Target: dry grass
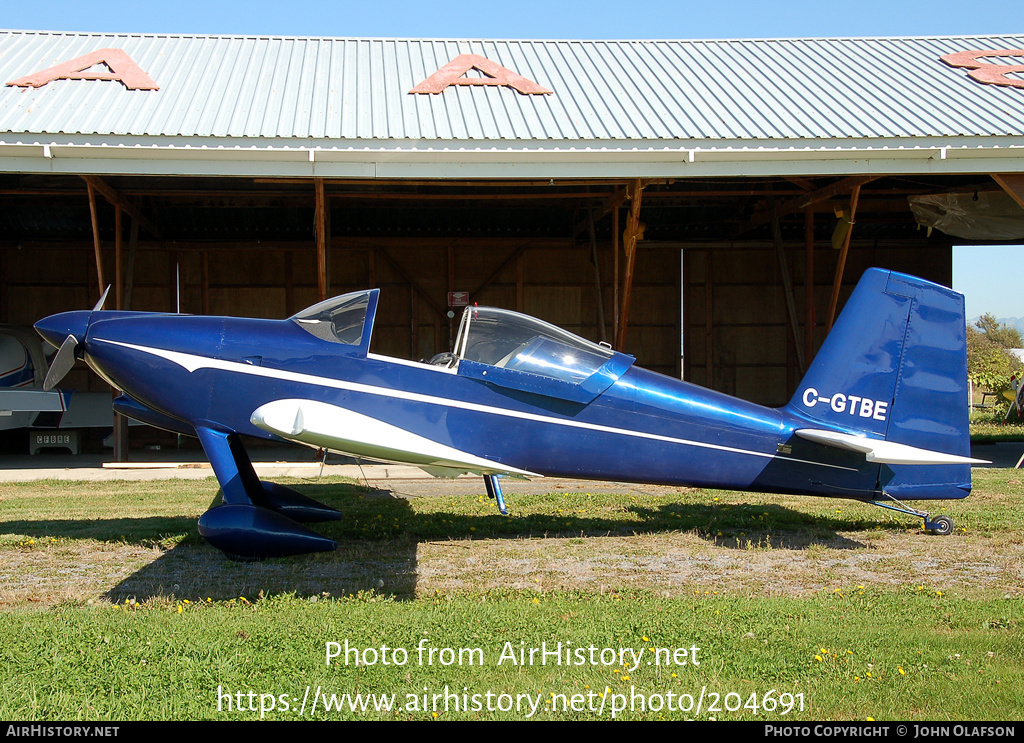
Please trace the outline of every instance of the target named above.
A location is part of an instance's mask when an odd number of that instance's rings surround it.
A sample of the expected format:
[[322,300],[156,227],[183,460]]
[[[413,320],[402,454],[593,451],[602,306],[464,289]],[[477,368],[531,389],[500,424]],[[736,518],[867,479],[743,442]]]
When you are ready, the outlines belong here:
[[[251,564],[231,563],[195,535],[195,517],[207,507],[215,488],[211,480],[201,484],[102,483],[0,488],[0,608],[19,608],[172,597],[227,599],[260,594],[342,595],[372,590],[405,598],[436,593],[514,589],[561,590],[599,593],[636,588],[657,591],[668,597],[717,590],[746,595],[806,596],[820,591],[919,584],[979,597],[1020,594],[1024,582],[1024,539],[1016,525],[1020,480],[1016,473],[983,474],[972,498],[949,506],[959,530],[947,538],[926,534],[910,519],[864,505],[824,500],[577,483],[518,483],[507,486],[511,510],[549,519],[555,528],[540,531],[493,517],[490,505],[470,496],[481,489],[476,482],[402,481],[399,493],[345,487],[353,505],[367,509],[359,518],[397,524],[392,532],[363,538],[352,531],[332,535],[340,540],[338,552]],[[585,486],[598,504],[586,517],[559,502]],[[53,495],[75,492],[76,500],[53,506]],[[722,519],[718,526],[701,525],[706,518]]]
[[417,551],[417,586],[419,591],[482,590],[505,588],[536,588],[546,590],[601,590],[606,587],[652,589],[668,595],[687,594],[712,587],[733,593],[800,596],[834,588],[869,584],[882,587],[919,583],[988,592],[1019,594],[1024,583],[1024,546],[993,552],[991,540],[959,536],[938,539],[927,534],[895,532],[855,549],[845,545],[804,548],[737,548],[712,544],[693,534],[672,533],[623,537],[595,537],[575,545],[564,539],[492,540],[421,545]]

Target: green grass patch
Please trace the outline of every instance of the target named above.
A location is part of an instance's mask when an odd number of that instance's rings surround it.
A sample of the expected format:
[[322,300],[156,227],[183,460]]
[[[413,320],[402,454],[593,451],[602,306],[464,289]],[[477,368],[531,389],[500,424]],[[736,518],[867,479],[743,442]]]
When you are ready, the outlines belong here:
[[980,421],[970,423],[970,434],[972,442],[1024,441],[1024,423],[1011,422],[1007,423],[995,421]]
[[[1020,592],[1022,473],[1010,470],[974,470],[975,495],[934,508],[954,518],[958,530],[950,537],[923,535],[915,519],[854,502],[700,490],[604,493],[568,490],[532,495],[506,488],[512,517],[500,517],[484,495],[405,497],[339,480],[287,483],[346,514],[345,520],[315,526],[340,543],[338,552],[245,564],[227,561],[198,538],[195,521],[217,496],[215,480],[0,484],[0,653],[6,672],[0,682],[0,718],[24,720],[241,719],[598,719],[652,719],[927,720],[1016,719],[1024,703],[1024,638]],[[327,664],[327,644],[335,642],[343,654]]]
[[[88,609],[64,607],[45,612],[0,614],[6,675],[0,682],[0,715],[7,719],[367,719],[593,719],[615,715],[625,719],[1017,719],[1024,673],[1020,604],[1011,600],[973,602],[912,590],[884,593],[853,587],[803,600],[698,595],[671,600],[640,592],[601,597],[588,594],[530,596],[515,592],[430,597],[406,603],[369,594],[314,602],[292,596],[210,603],[159,602]],[[342,653],[327,664],[329,642]]]
[[[825,535],[839,529],[863,529],[883,523],[892,528],[904,528],[908,520],[896,521],[877,509],[852,502],[821,499],[784,499],[740,493],[693,490],[667,497],[660,494],[567,492],[515,495],[510,517],[497,514],[494,503],[482,495],[449,497],[403,498],[334,477],[313,483],[284,479],[280,481],[346,513],[344,520],[316,525],[319,532],[338,540],[385,540],[401,537],[419,540],[504,537],[625,535],[691,529],[710,537],[732,539],[784,529],[806,529]],[[196,518],[215,500],[216,482],[212,478],[200,481],[173,480],[144,482],[65,483],[52,481],[0,484],[0,545],[34,539],[37,544],[64,539],[145,545],[202,544],[195,527]]]

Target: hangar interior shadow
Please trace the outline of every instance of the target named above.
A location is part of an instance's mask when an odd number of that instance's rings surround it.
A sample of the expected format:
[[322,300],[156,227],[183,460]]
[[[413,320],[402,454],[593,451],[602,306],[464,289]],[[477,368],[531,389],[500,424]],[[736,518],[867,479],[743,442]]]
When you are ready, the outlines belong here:
[[[937,193],[974,194],[1001,189],[988,175],[681,178],[643,181],[634,261],[624,253],[632,180],[366,181],[337,179],[324,181],[323,238],[318,238],[314,181],[202,177],[105,176],[107,195],[91,208],[87,186],[98,178],[66,174],[0,174],[0,322],[28,326],[48,314],[95,305],[102,284],[116,278],[109,308],[255,317],[286,317],[328,295],[370,287],[382,288],[373,350],[401,358],[427,358],[449,347],[457,324],[448,318],[448,293],[469,294],[469,301],[527,312],[593,340],[606,340],[635,356],[641,366],[763,404],[784,403],[825,335],[830,299],[844,300],[866,266],[882,266],[948,284],[953,237],[918,226],[907,197]],[[851,190],[860,188],[847,268],[838,272],[836,240],[848,227]],[[64,381],[70,390],[101,390],[104,385],[80,364]]]

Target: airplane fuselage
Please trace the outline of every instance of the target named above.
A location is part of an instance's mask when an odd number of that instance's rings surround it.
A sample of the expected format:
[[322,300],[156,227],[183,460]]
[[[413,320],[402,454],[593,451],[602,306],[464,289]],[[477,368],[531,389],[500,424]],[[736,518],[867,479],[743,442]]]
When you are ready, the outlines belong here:
[[412,464],[439,476],[477,472],[504,514],[499,476],[553,476],[842,497],[869,501],[923,518],[927,529],[949,534],[953,522],[901,505],[902,501],[963,498],[971,489],[967,400],[964,298],[946,288],[895,272],[873,269],[866,272],[788,405],[768,408],[635,367],[633,358],[529,316],[498,308],[470,307],[464,312],[454,348],[423,363],[390,358],[369,352],[378,299],[377,289],[327,299],[283,321],[104,311],[62,313],[41,320],[35,327],[58,350],[43,386],[55,384],[79,357],[123,394],[113,407],[136,420],[200,438],[222,488],[221,502],[200,517],[199,532],[225,554],[251,558],[334,549],[335,543],[299,523],[342,518],[342,514],[287,487],[258,479],[240,436],[289,441],[370,459]]
[[307,334],[293,322],[94,312],[86,341],[86,360],[100,375],[142,405],[185,426],[208,425],[263,439],[280,438],[253,424],[254,410],[283,399],[316,401],[388,423],[400,429],[485,459],[539,475],[822,494],[822,487],[844,497],[869,497],[877,487],[878,469],[853,453],[827,449],[795,438],[792,431],[806,423],[780,410],[760,406],[632,366],[594,401],[585,404],[504,387],[461,375],[458,370],[370,354],[364,358]]

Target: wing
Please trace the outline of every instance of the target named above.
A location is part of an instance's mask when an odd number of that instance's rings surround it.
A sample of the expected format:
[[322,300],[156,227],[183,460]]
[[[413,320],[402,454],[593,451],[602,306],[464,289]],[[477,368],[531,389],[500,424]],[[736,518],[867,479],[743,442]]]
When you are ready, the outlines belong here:
[[1,389],[0,394],[0,410],[7,413],[14,412],[63,412],[67,410],[68,394],[57,391],[45,391],[33,389]]
[[312,400],[282,399],[261,406],[250,416],[253,425],[288,440],[370,459],[420,466],[431,474],[444,471],[449,475],[467,472],[485,475],[539,476],[532,472],[489,460],[435,441],[384,421],[337,406]]

